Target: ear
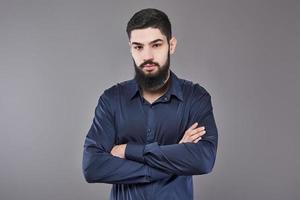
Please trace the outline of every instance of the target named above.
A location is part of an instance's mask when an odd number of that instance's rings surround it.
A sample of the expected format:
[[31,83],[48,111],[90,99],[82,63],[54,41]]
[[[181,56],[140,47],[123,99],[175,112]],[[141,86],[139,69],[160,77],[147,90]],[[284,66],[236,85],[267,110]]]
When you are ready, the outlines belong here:
[[130,41],[128,42],[129,46],[130,52],[132,52],[132,47],[131,49],[132,45]]
[[169,42],[170,46],[170,53],[171,55],[175,53],[177,43],[177,39],[174,37],[172,37]]

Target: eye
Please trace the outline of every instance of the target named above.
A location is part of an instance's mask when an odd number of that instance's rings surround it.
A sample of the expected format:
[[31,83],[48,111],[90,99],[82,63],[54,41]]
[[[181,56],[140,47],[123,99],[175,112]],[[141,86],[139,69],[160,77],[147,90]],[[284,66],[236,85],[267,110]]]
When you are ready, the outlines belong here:
[[137,45],[133,47],[135,50],[141,50],[142,48],[142,46]]
[[155,48],[160,47],[162,45],[160,43],[156,43],[152,46]]

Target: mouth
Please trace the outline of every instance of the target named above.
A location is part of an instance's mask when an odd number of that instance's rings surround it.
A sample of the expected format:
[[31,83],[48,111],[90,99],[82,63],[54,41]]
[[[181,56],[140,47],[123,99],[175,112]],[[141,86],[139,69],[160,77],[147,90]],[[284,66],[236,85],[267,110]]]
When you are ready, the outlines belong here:
[[156,67],[156,65],[154,64],[145,64],[144,66],[143,64],[143,69],[147,71],[153,71]]

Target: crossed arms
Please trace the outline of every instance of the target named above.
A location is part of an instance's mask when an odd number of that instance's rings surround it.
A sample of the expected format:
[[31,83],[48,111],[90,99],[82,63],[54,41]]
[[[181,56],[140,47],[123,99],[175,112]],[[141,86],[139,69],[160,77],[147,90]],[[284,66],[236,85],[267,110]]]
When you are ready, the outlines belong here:
[[[87,135],[84,146],[83,161],[83,171],[86,181],[90,183],[96,182],[109,183],[122,183],[126,184],[137,183],[148,183],[175,175],[196,175],[208,173],[212,170],[215,160],[217,148],[217,131],[212,110],[210,95],[206,92],[193,102],[190,114],[190,121],[192,125],[186,130],[184,135],[178,144],[164,145],[160,145],[156,142],[145,145],[131,143],[119,145],[114,144],[116,134],[113,123],[113,116],[109,101],[108,95],[102,95],[99,100],[95,113],[93,123]],[[201,123],[204,127],[199,127],[195,122]]]

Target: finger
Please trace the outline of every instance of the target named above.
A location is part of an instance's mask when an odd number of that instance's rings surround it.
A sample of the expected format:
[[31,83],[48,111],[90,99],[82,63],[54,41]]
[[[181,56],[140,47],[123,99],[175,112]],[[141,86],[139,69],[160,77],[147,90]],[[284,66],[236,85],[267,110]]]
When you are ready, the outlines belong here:
[[198,126],[198,123],[197,122],[195,123],[190,127],[185,131],[188,132],[194,129]]
[[188,133],[190,137],[191,136],[195,134],[198,134],[200,132],[205,131],[205,127],[200,127],[198,128],[197,128],[193,130],[192,130]]
[[192,136],[189,138],[189,141],[193,141],[199,138],[200,137],[202,136],[198,134],[196,134]]
[[191,136],[190,137],[189,139],[194,140],[202,136],[206,133],[205,129],[204,131],[198,132],[198,133]]
[[202,130],[204,131],[200,131],[199,133],[202,137],[205,133],[206,135],[206,130]]
[[199,142],[197,141],[199,141],[203,138],[201,137],[200,137],[192,142],[197,143]]
[[202,127],[199,127],[195,130],[200,131],[205,130],[205,126],[200,126]]

